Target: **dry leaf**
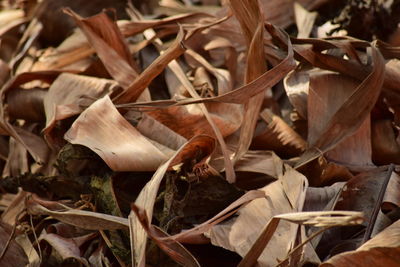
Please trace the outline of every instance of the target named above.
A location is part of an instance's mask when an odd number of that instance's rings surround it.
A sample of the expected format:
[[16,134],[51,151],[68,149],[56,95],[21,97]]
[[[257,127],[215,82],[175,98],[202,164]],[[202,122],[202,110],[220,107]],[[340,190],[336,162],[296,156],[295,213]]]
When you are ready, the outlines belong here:
[[91,230],[103,230],[128,229],[128,219],[111,215],[94,212],[72,209],[62,204],[57,202],[45,201],[35,196],[31,196],[27,198],[26,203],[27,209],[29,214],[36,215],[47,215],[59,220],[59,221],[79,227],[84,229]]
[[397,266],[400,261],[399,246],[400,246],[399,229],[400,221],[397,221],[360,247],[355,251],[340,254],[333,257],[321,264],[322,267],[334,266],[336,267],[353,265],[351,266]]
[[46,126],[43,130],[48,141],[54,143],[56,138],[52,136],[51,130],[52,131],[58,121],[80,114],[83,110],[97,99],[111,93],[117,89],[116,83],[110,80],[96,78],[72,74],[65,73],[62,74],[53,82],[44,98],[44,108],[46,116]]
[[[198,150],[202,149],[209,152],[203,155],[205,158],[209,156],[214,148],[215,144],[215,140],[211,137],[203,135],[199,135],[194,137],[178,150],[172,158],[159,167],[151,179],[142,190],[135,202],[135,205],[145,210],[148,219],[152,218],[154,205],[159,186],[167,169],[171,166],[177,165],[186,159],[191,159],[190,155],[194,153]],[[131,243],[132,262],[137,266],[145,266],[145,259],[146,239],[147,241],[146,233],[139,221],[132,212],[129,216],[129,223]]]
[[[306,192],[307,182],[304,176],[287,166],[281,163],[276,166],[277,169],[281,165],[282,170],[278,172],[279,179],[276,181],[259,190],[265,191],[266,199],[257,199],[252,201],[244,207],[239,210],[237,217],[226,222],[215,226],[209,231],[209,236],[213,244],[234,251],[243,257],[247,253],[257,239],[268,221],[278,214],[300,211],[302,210]],[[286,222],[280,224],[272,238],[271,243],[262,253],[258,261],[261,265],[268,266],[274,263],[278,263],[277,259],[284,259],[289,251],[294,246],[297,234],[297,225]]]
[[[166,156],[137,131],[129,122],[125,120],[112,103],[109,97],[105,96],[95,102],[79,116],[65,135],[65,139],[71,143],[83,145],[88,147],[100,156],[107,164],[112,169],[116,171],[149,171],[157,169],[160,164],[166,160]],[[94,131],[97,134],[93,135]]]

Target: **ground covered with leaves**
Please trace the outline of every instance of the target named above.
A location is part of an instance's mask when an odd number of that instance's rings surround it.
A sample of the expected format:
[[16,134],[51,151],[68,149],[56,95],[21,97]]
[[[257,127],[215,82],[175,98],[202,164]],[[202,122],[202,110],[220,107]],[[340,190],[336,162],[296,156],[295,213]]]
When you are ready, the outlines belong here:
[[0,197],[0,266],[364,266],[400,266],[400,134],[400,1],[326,0],[165,0],[158,1],[93,0],[2,0],[0,15]]

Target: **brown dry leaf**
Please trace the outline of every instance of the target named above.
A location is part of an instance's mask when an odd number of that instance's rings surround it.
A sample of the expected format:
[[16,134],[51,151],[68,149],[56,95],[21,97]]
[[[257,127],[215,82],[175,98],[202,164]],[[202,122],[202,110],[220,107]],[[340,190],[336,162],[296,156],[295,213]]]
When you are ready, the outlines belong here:
[[398,266],[400,261],[400,221],[398,220],[364,244],[354,251],[339,254],[322,263],[320,266],[325,267],[336,266],[334,267],[349,266]]
[[266,129],[259,134],[260,135],[255,136],[252,142],[252,148],[260,150],[270,150],[275,151],[279,155],[283,155],[286,157],[290,157],[297,156],[306,149],[307,145],[306,141],[296,132],[279,116],[274,115],[270,110],[266,109],[261,112],[260,116],[267,124]]
[[160,0],[159,5],[158,12],[170,14],[182,13],[195,12],[202,12],[210,14],[213,14],[218,12],[220,8],[218,5],[199,5],[199,6],[191,4],[190,0],[184,0],[185,4],[183,4],[180,2],[176,0]]
[[4,86],[3,85],[6,81],[10,73],[10,69],[7,63],[0,59],[0,86]]
[[39,255],[35,249],[27,234],[22,234],[15,237],[15,241],[21,246],[24,251],[25,255],[29,258],[28,259],[30,266],[34,266],[35,267],[40,266],[41,259]]
[[157,169],[160,164],[167,159],[165,155],[135,129],[118,111],[113,104],[107,95],[95,102],[80,115],[65,135],[64,138],[72,144],[78,144],[86,146],[99,155],[112,170],[119,171],[151,171]]
[[[315,50],[320,51],[335,48],[340,48],[347,52],[350,57],[359,58],[355,48],[365,48],[371,45],[368,42],[348,37],[339,37],[333,44],[330,40],[320,39],[301,39],[291,38],[294,43],[299,45],[295,45],[294,49],[296,53],[296,59],[301,62],[305,62],[311,64],[316,67],[341,73],[354,78],[360,81],[364,81],[371,73],[374,68],[371,66],[358,64],[360,62],[349,60],[343,58],[320,52],[316,53]],[[385,90],[398,91],[397,85],[400,81],[400,74],[398,70],[392,66],[389,66],[385,69],[383,85]],[[281,32],[278,32],[274,25],[266,24],[267,28],[276,41],[278,41],[283,44],[288,44]],[[377,42],[371,44],[375,46]],[[386,48],[382,50],[385,52]],[[305,47],[304,44],[308,44]]]
[[185,49],[184,41],[188,42],[196,33],[201,31],[212,26],[220,23],[226,20],[227,17],[220,18],[222,19],[215,20],[210,23],[201,24],[193,29],[192,29],[185,35],[181,26],[179,27],[179,31],[177,36],[174,42],[169,46],[167,50],[162,52],[162,54],[160,50],[161,55],[144,70],[135,81],[133,81],[125,91],[115,97],[116,103],[120,103],[135,102],[140,95],[143,91],[150,83],[153,79],[157,76],[172,62],[177,58],[184,53]]
[[142,118],[137,125],[137,130],[142,134],[148,138],[166,146],[174,150],[177,150],[187,142],[186,138],[169,128],[166,124],[160,122],[147,114],[143,114]]
[[[124,12],[126,0],[96,0],[87,4],[77,0],[56,0],[30,1],[0,0],[2,7],[18,7],[18,11],[0,11],[0,135],[0,169],[6,179],[0,179],[2,222],[16,226],[15,239],[22,248],[30,265],[74,262],[83,266],[136,265],[169,265],[170,259],[187,266],[257,265],[268,266],[276,264],[291,266],[316,264],[346,249],[355,249],[366,223],[373,236],[400,217],[399,176],[393,171],[383,200],[377,198],[388,170],[373,165],[396,163],[400,138],[400,81],[399,48],[380,41],[371,42],[342,35],[343,18],[352,17],[350,4],[329,0],[268,1],[250,0],[176,0],[150,1],[132,0]],[[371,258],[377,264],[397,258],[393,254],[398,252],[397,225],[389,235],[378,238],[364,255],[341,255],[363,262]],[[210,192],[197,191],[202,185],[224,177],[243,196],[234,201],[230,199],[216,216],[215,204],[201,203],[218,192],[218,182]],[[350,211],[325,212],[333,208],[363,211],[369,219],[378,211],[376,222],[361,223],[361,213]],[[159,228],[171,225],[184,229],[171,237]],[[310,38],[336,27],[340,31],[327,38]],[[375,5],[373,17],[380,12],[381,3],[370,1],[367,6]],[[186,205],[194,191],[201,199],[194,198],[197,206]],[[94,13],[111,4],[117,11]],[[62,6],[70,6],[69,15],[60,16]],[[168,189],[171,174],[178,182]],[[130,231],[130,250],[127,245],[126,229]],[[18,187],[25,189],[10,199],[10,192],[18,192]],[[156,246],[145,247],[149,237]],[[163,215],[170,204],[174,210]],[[394,22],[387,25],[397,32]],[[83,211],[87,208],[105,213]],[[170,16],[179,12],[196,12]],[[105,180],[100,190],[97,183]],[[85,235],[93,232],[90,241]]]
[[238,54],[233,44],[227,39],[220,37],[215,37],[206,44],[204,46],[204,50],[208,51],[209,52],[211,57],[213,58],[213,55],[216,51],[223,50],[225,60],[225,64],[230,74],[231,79],[232,79],[231,83],[234,84],[243,81],[238,79],[237,75],[238,71],[237,72],[238,62]]
[[36,215],[47,215],[52,217],[62,222],[76,226],[83,229],[92,230],[105,230],[128,229],[128,219],[111,215],[94,212],[80,210],[76,209],[72,209],[58,202],[54,201],[46,201],[39,198],[31,194],[26,200],[26,206],[29,214]]
[[[325,152],[333,148],[345,138],[356,132],[369,114],[376,102],[383,84],[384,70],[384,61],[379,51],[372,46],[372,59],[374,63],[373,72],[354,90],[352,94],[345,99],[334,112],[328,121],[321,125],[321,124],[316,125],[318,131],[316,134],[309,137],[310,148],[302,157],[296,165],[298,167],[315,158],[321,152]],[[308,116],[310,116],[310,109],[308,112]],[[359,100],[363,98],[363,102]],[[317,149],[319,153],[315,153]]]
[[4,210],[1,216],[1,221],[8,224],[8,225],[12,225],[16,222],[15,221],[19,214],[22,214],[25,208],[24,198],[25,199],[28,193],[28,192],[22,190],[17,193],[17,194],[14,199],[7,208],[8,209]]
[[43,131],[49,143],[55,144],[57,137],[52,136],[52,130],[58,121],[68,118],[81,113],[84,109],[98,99],[117,90],[118,86],[114,81],[79,75],[66,73],[63,73],[53,82],[44,98],[44,109],[46,117],[46,126]]
[[[246,84],[256,79],[260,76],[267,70],[267,66],[265,57],[263,40],[264,38],[264,18],[260,11],[259,2],[255,0],[238,1],[234,0],[230,2],[230,6],[239,22],[245,38],[248,50],[248,54],[246,63],[245,82]],[[251,143],[261,107],[264,101],[265,92],[261,92],[249,99],[244,106],[244,114],[243,121],[241,126],[239,143],[233,160],[235,162],[243,156],[249,148]]]
[[[259,236],[265,226],[275,215],[284,213],[297,212],[302,210],[307,188],[307,181],[305,177],[288,166],[282,163],[276,165],[279,179],[260,189],[265,192],[267,198],[254,200],[239,210],[237,217],[221,224],[215,226],[209,231],[209,236],[213,244],[236,252],[243,257],[245,256]],[[265,266],[268,266],[274,263],[278,263],[277,259],[284,259],[289,251],[294,246],[297,235],[298,226],[287,222],[280,224],[272,238],[271,243],[262,253],[259,259],[258,263]]]
[[376,119],[371,122],[371,128],[372,150],[372,155],[373,161],[377,164],[388,164],[393,163],[400,164],[400,144],[396,140],[396,133],[393,126],[392,120],[388,119]]
[[285,28],[291,25],[294,21],[293,1],[288,0],[275,0],[271,1],[260,1],[261,5],[262,12],[264,13],[265,21],[273,24],[279,26],[277,27]]
[[47,90],[39,88],[26,89],[19,88],[9,91],[6,101],[8,105],[7,111],[10,117],[14,119],[21,119],[32,122],[40,122],[44,120],[43,101],[44,97],[46,94]]
[[138,77],[138,71],[135,69],[134,64],[129,53],[129,50],[121,33],[116,23],[109,18],[106,13],[101,13],[95,16],[86,19],[82,18],[71,10],[66,8],[65,12],[72,17],[83,32],[101,60],[109,73],[120,85],[124,89],[128,88],[131,83]]
[[287,55],[278,65],[262,74],[261,76],[251,82],[232,91],[218,96],[196,99],[178,100],[163,100],[144,103],[131,103],[123,105],[118,105],[118,107],[155,107],[175,105],[185,105],[198,103],[219,102],[227,103],[244,104],[252,97],[275,85],[285,77],[287,73],[288,73],[295,68],[296,64],[293,57],[293,50],[289,39],[287,39],[288,44],[287,49]]
[[[224,160],[225,164],[226,176],[227,181],[232,182],[235,180],[235,174],[234,176],[233,166],[229,156],[223,136],[220,130],[212,118],[205,105],[201,104],[199,106],[201,111],[204,115],[206,119],[211,127],[221,147]],[[168,65],[169,70],[175,75],[178,83],[176,84],[182,85],[189,93],[194,99],[199,99],[200,97],[193,86],[188,80],[179,64],[176,60],[172,60]],[[224,22],[228,17],[224,17],[220,19],[209,24],[205,24],[197,27],[188,34],[189,37],[192,38],[196,32],[214,25],[217,25]],[[154,31],[148,30],[146,37],[147,38],[155,36]],[[227,105],[222,106],[218,106],[216,110],[218,114],[219,107],[225,108]],[[157,39],[157,44],[162,44],[161,40]],[[227,106],[232,108],[232,106]],[[181,27],[180,32],[181,34]],[[241,118],[241,116],[238,117]]]
[[281,159],[275,155],[272,151],[253,151],[249,150],[235,165],[235,172],[253,172],[265,174],[278,180],[278,178],[280,171],[277,167],[281,163]]
[[119,24],[119,27],[124,36],[132,36],[151,28],[156,30],[159,27],[173,27],[177,30],[179,28],[178,24],[191,24],[196,23],[202,19],[207,18],[213,18],[213,16],[205,13],[191,13],[187,14],[180,14],[172,16],[167,17],[162,19],[153,19],[155,20],[146,19],[138,21],[129,21]]
[[[382,210],[382,203],[377,203],[379,193],[385,178],[387,175],[387,167],[379,167],[372,171],[361,173],[349,181],[347,183],[341,192],[340,199],[336,205],[334,210],[349,210],[362,211],[367,220],[370,218],[376,205],[380,205]],[[386,203],[386,207],[399,207],[400,205],[400,198],[398,192],[400,176],[395,173],[392,173],[385,195],[384,200]],[[380,211],[374,229],[374,233],[381,231],[389,222],[387,217]],[[389,208],[385,211],[391,210]]]
[[[200,104],[198,106],[204,116],[211,127],[213,131],[213,136],[215,136],[219,144],[220,144],[225,164],[226,180],[232,184],[235,180],[235,174],[233,169],[233,165],[225,142],[223,137],[224,137],[222,133],[214,121],[212,117],[205,104]],[[177,61],[174,61],[169,64],[169,67],[174,74],[178,80],[185,88],[191,96],[195,99],[202,99],[196,91],[192,84],[188,80],[181,67]],[[238,118],[241,119],[241,117]]]
[[[201,109],[198,105],[188,105],[186,106],[177,106],[148,112],[149,115],[156,120],[187,139],[189,139],[196,135],[203,134],[214,136],[215,135],[211,126],[210,126]],[[215,103],[211,103],[207,105],[210,116],[215,124],[221,132],[222,136],[225,137],[236,131],[239,127],[241,114],[240,109],[237,105],[220,105]]]
[[[323,73],[317,73],[311,76],[308,100],[308,140],[310,144],[315,144],[322,134],[329,122],[335,115],[345,102],[348,101],[357,90],[357,82],[352,79],[340,74],[321,72]],[[358,166],[372,165],[371,158],[371,146],[370,119],[368,115],[355,133],[345,139],[337,145],[335,149],[329,151],[326,155],[326,157],[336,162],[343,163],[347,165],[360,165]],[[353,119],[361,120],[360,116]],[[348,118],[350,114],[345,114]],[[376,88],[370,88],[378,91]]]
[[[146,211],[147,218],[151,219],[153,216],[153,208],[158,190],[161,182],[168,168],[183,162],[185,160],[191,160],[193,155],[199,152],[203,152],[202,155],[203,158],[208,158],[215,146],[215,139],[211,137],[203,135],[199,135],[194,137],[183,146],[166,162],[158,168],[151,179],[142,190],[136,200],[135,205]],[[129,224],[131,244],[132,262],[135,266],[145,266],[145,254],[147,237],[146,232],[141,225],[137,217],[136,217],[132,211],[129,217]]]

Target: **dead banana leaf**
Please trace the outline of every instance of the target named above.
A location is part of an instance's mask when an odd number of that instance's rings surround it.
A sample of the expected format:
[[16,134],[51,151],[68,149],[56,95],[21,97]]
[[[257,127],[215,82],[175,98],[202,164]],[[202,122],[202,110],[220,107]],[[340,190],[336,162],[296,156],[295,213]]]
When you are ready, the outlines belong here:
[[55,201],[45,201],[33,195],[27,197],[26,202],[26,206],[29,214],[36,215],[46,215],[51,216],[59,221],[79,227],[83,229],[92,230],[105,230],[128,229],[128,219],[111,215],[94,212],[72,209],[62,204]]
[[[306,195],[307,181],[305,177],[287,165],[280,162],[276,166],[279,179],[260,189],[265,192],[266,198],[253,200],[238,211],[238,215],[234,218],[221,224],[215,226],[209,231],[208,235],[211,240],[212,244],[234,251],[243,257],[247,254],[260,235],[264,227],[275,215],[279,214],[302,211],[304,200]],[[261,266],[268,266],[274,263],[278,264],[278,259],[284,259],[290,250],[294,246],[297,235],[298,226],[285,221],[274,231],[274,235],[270,236],[272,244],[263,250],[258,262]]]
[[[196,150],[204,150],[203,158],[207,158],[211,153],[215,146],[215,139],[211,137],[203,135],[199,135],[190,140],[176,152],[174,156],[158,168],[152,178],[141,191],[135,202],[135,205],[145,210],[147,217],[150,221],[153,216],[153,208],[158,190],[165,173],[169,167],[180,163],[189,156],[197,153]],[[132,263],[136,266],[145,266],[145,254],[147,239],[147,235],[145,230],[136,216],[132,211],[129,217],[129,223],[131,243]]]
[[[345,101],[326,124],[321,128],[320,132],[317,136],[310,140],[310,149],[303,154],[296,166],[297,168],[315,158],[322,153],[331,149],[344,139],[354,133],[361,125],[370,113],[378,98],[383,84],[384,70],[384,61],[382,56],[378,50],[373,46],[371,46],[372,55],[372,59],[374,63],[373,71],[371,73],[355,90]],[[363,102],[359,100],[363,98]]]
[[102,97],[105,95],[110,94],[118,88],[116,82],[109,80],[85,76],[66,73],[63,73],[53,82],[44,98],[44,106],[46,118],[46,126],[43,131],[49,142],[54,144],[55,140],[51,132],[57,121],[59,121],[81,113],[85,108],[91,104],[97,99]]
[[400,260],[400,220],[398,220],[364,244],[355,251],[348,252],[339,254],[322,263],[320,267],[342,267],[351,265],[352,266],[396,266],[399,264]]
[[[326,212],[304,212],[283,214],[274,216],[266,225],[263,231],[257,240],[238,266],[243,267],[247,267],[254,266],[264,249],[271,239],[281,220],[287,221],[292,223],[304,225],[313,225],[317,227],[327,227],[360,224],[363,220],[362,213],[356,212],[336,211]],[[284,261],[280,262],[279,265],[288,263],[291,254],[306,244],[303,242],[291,251]],[[269,262],[265,262],[262,266],[269,266]]]
[[160,228],[150,224],[146,214],[145,210],[141,209],[134,204],[133,203],[132,209],[135,214],[149,237],[168,255],[178,263],[183,266],[194,267],[200,267],[200,265],[194,257],[183,245],[178,242],[174,240],[169,239],[166,241],[160,239],[168,237],[170,236]]
[[92,150],[100,156],[110,168],[116,171],[151,171],[157,169],[159,165],[167,159],[165,155],[153,145],[132,126],[117,110],[107,95],[95,102],[80,115],[65,135],[64,138],[72,144],[78,144],[86,146]]
[[124,89],[128,87],[138,76],[138,70],[135,68],[124,39],[117,26],[104,12],[87,19],[81,17],[68,8],[63,11],[72,17],[83,32],[101,60],[109,73],[120,85]]
[[[308,99],[308,140],[310,144],[314,144],[321,135],[324,130],[327,126],[329,121],[333,118],[344,103],[350,99],[357,89],[357,82],[351,78],[339,74],[327,72],[313,73],[310,80],[310,89]],[[368,114],[358,129],[352,135],[348,136],[333,149],[328,152],[326,156],[336,162],[348,165],[357,165],[359,166],[372,165],[371,156],[371,140],[370,117]],[[356,120],[361,120],[360,116],[353,119]],[[346,114],[347,118],[351,115]],[[370,88],[375,90],[380,91],[374,88]]]
[[[246,84],[256,79],[260,76],[267,70],[267,66],[265,57],[263,40],[264,38],[264,19],[260,9],[258,0],[250,0],[242,1],[230,0],[230,6],[239,22],[247,43],[248,53],[246,65],[245,80]],[[244,115],[241,127],[239,143],[233,160],[235,162],[244,155],[250,146],[253,137],[256,124],[265,95],[265,91],[262,91],[248,100],[244,106]]]

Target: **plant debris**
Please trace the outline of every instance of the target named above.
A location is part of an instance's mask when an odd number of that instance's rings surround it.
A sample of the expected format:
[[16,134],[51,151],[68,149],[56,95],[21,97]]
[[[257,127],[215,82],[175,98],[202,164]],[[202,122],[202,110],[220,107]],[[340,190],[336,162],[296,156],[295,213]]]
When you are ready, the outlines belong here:
[[32,0],[24,1],[0,0],[0,7],[0,203],[0,266],[7,266],[361,266],[400,266],[399,250],[400,190],[400,49],[400,1],[326,0],[168,0],[132,1]]

